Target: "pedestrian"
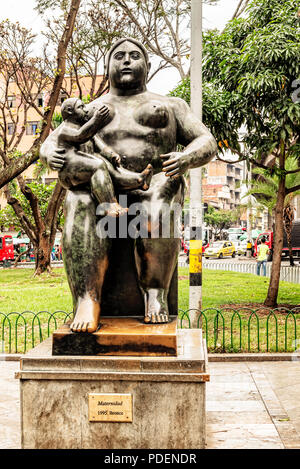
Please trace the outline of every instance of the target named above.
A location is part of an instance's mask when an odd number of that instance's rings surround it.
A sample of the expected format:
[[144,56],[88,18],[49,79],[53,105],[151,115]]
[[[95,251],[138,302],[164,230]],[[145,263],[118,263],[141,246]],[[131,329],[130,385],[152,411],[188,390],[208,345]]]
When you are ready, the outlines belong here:
[[252,254],[252,243],[250,239],[248,239],[247,244],[247,258],[251,258]]
[[59,261],[59,246],[57,245],[55,245],[55,260],[58,261]]
[[51,253],[51,260],[54,261],[55,261],[55,247],[53,246]]
[[260,274],[261,265],[263,268],[263,276],[266,276],[266,265],[269,252],[269,248],[266,244],[266,238],[262,236],[260,245],[258,246],[257,259],[257,275],[261,275]]

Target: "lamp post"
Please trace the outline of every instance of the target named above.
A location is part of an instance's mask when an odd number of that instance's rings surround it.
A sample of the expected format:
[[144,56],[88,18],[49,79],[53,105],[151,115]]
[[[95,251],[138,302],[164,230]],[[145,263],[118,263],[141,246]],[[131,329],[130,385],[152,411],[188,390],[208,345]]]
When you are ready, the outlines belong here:
[[[202,195],[202,168],[190,169],[190,242],[189,277],[190,281],[189,296],[189,309],[194,309],[201,310],[202,306],[202,230],[203,218]],[[191,0],[191,58],[190,77],[191,99],[191,109],[194,114],[202,120],[202,0]],[[197,327],[198,314],[197,311],[190,311],[190,319],[191,327]]]

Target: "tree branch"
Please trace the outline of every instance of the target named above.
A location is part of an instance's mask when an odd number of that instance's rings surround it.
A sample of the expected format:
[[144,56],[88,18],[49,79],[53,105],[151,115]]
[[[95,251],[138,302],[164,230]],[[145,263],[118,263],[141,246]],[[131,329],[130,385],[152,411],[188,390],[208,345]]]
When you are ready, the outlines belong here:
[[22,176],[18,176],[17,178],[19,185],[21,191],[25,197],[28,201],[30,205],[36,226],[37,232],[40,232],[43,228],[44,225],[39,205],[39,201],[37,196],[33,193],[29,186],[27,186]]
[[6,168],[5,168],[0,177],[0,188],[4,187],[11,180],[19,175],[35,161],[39,158],[39,150],[40,146],[44,141],[48,135],[51,128],[51,123],[56,104],[59,96],[66,68],[66,51],[73,32],[76,17],[80,4],[80,0],[72,0],[66,22],[66,25],[58,46],[57,57],[57,70],[49,100],[48,107],[45,112],[40,135],[37,139],[34,144],[28,152],[17,160],[13,162]]
[[4,190],[5,192],[6,199],[9,205],[11,205],[16,214],[21,222],[24,229],[29,237],[33,243],[37,243],[37,234],[35,228],[31,223],[29,219],[26,215],[20,203],[16,198],[11,195],[8,186],[5,186]]
[[300,184],[293,187],[289,188],[286,188],[286,194],[289,194],[297,191],[300,190]]

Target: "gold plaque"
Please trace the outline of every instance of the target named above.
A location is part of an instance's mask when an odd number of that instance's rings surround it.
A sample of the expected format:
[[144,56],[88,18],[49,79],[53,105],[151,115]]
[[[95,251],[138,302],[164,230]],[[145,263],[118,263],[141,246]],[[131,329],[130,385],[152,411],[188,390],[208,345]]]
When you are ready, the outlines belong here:
[[98,421],[121,422],[132,422],[132,394],[117,394],[113,393],[107,394],[89,393],[89,421]]

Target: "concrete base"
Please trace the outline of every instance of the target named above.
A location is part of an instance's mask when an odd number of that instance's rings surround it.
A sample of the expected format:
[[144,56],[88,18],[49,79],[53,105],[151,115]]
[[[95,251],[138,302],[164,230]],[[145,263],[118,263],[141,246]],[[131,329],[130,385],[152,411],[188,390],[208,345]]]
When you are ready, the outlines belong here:
[[[193,449],[205,447],[205,429],[206,425],[205,404],[205,384],[209,379],[207,364],[206,347],[202,340],[202,331],[198,329],[183,329],[178,331],[177,345],[178,357],[119,357],[51,356],[51,337],[32,350],[21,359],[21,371],[15,374],[20,381],[21,405],[22,449],[140,449]],[[131,394],[133,403],[132,422],[119,422],[89,421],[88,410],[89,397],[91,393],[116,394]]]

